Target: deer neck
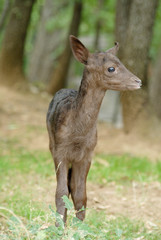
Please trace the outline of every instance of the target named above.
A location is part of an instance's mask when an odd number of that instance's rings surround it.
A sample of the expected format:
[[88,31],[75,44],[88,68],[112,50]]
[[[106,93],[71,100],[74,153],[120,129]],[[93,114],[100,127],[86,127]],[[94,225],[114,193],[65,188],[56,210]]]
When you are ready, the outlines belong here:
[[82,131],[83,129],[86,133],[86,130],[89,131],[89,129],[96,125],[97,120],[99,111],[101,106],[102,101],[105,94],[105,90],[101,89],[100,87],[96,86],[96,82],[98,81],[94,81],[96,77],[96,76],[91,73],[89,73],[87,69],[85,69],[83,75],[83,76],[79,90],[76,102],[77,108],[77,123],[80,123],[83,128]]

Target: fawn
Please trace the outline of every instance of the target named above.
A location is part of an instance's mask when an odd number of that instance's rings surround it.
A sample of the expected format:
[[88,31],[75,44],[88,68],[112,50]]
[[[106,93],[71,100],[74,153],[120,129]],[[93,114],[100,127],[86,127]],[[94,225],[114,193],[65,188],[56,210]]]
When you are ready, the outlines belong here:
[[63,195],[69,196],[70,192],[76,212],[76,216],[82,221],[85,217],[85,210],[79,211],[82,207],[86,208],[87,197],[86,194],[86,179],[91,163],[92,154],[97,142],[97,130],[96,126],[99,110],[105,93],[108,89],[121,91],[128,90],[133,90],[140,89],[142,81],[129,71],[126,68],[115,55],[119,48],[119,44],[116,42],[114,47],[105,52],[95,53],[90,53],[87,48],[83,45],[79,39],[71,35],[70,38],[70,43],[73,54],[77,60],[85,65],[82,80],[78,91],[70,89],[62,89],[57,92],[50,103],[47,115],[47,126],[49,137],[49,147],[54,160],[56,172],[57,183],[56,194],[55,196],[57,212],[63,216],[64,223],[66,220],[67,214],[67,210],[62,199]]

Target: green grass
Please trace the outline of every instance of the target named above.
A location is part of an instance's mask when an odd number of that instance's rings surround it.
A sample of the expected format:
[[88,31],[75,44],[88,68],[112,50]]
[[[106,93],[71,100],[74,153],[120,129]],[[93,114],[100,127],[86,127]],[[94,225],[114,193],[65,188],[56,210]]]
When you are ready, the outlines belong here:
[[[24,229],[25,228],[31,239],[41,240],[50,239],[72,239],[71,236],[76,240],[81,239],[89,239],[130,240],[137,239],[156,240],[161,239],[161,233],[157,227],[153,226],[148,230],[144,223],[136,220],[131,220],[122,216],[111,219],[101,211],[98,212],[88,208],[86,220],[83,225],[74,223],[76,222],[73,209],[69,215],[68,228],[56,229],[54,225],[54,219],[56,215],[54,211],[48,208],[47,204],[42,201],[38,202],[33,200],[33,196],[37,195],[38,191],[34,186],[40,186],[48,191],[48,183],[54,179],[54,165],[49,151],[32,151],[22,148],[18,140],[13,139],[1,142],[0,147],[1,156],[0,157],[0,171],[1,175],[0,188],[1,194],[0,205],[13,211],[17,216],[13,216],[8,210],[0,209],[0,215],[4,215],[0,219],[0,234],[0,239],[28,239]],[[94,159],[88,177],[88,181],[100,184],[105,184],[113,181],[119,185],[131,184],[132,181],[143,182],[161,181],[161,162],[152,162],[146,158],[141,158],[128,155],[119,156],[107,155],[96,155]],[[55,190],[53,188],[53,195]]]
[[[99,155],[95,157],[95,158],[92,165],[91,170],[89,173],[88,178],[91,181],[103,184],[102,183],[114,181],[119,184],[121,183],[122,184],[127,183],[133,181],[144,182],[157,181],[161,181],[161,161],[159,161],[155,163],[150,161],[146,158],[142,158],[126,155],[119,156],[107,155]],[[101,158],[101,163],[100,161]]]
[[[117,156],[109,155],[97,155],[94,159],[88,176],[88,180],[96,183],[101,184],[108,182],[114,181],[119,184],[121,184],[133,181],[140,181],[144,182],[157,181],[161,181],[161,161],[156,162],[152,162],[145,158],[141,158],[128,155]],[[7,150],[7,154],[4,148],[0,157],[0,171],[4,180],[6,176],[11,176],[17,173],[23,174],[34,173],[39,174],[44,177],[53,176],[54,174],[54,166],[52,158],[49,152],[43,151],[29,151],[23,148],[19,147],[14,147],[12,146],[17,143],[11,143],[11,147]],[[2,180],[1,184],[4,182]]]
[[143,239],[150,240],[155,239],[157,240],[161,232],[158,228],[154,228],[152,234],[152,229],[148,230],[146,228],[143,222],[129,219],[121,216],[114,219],[108,219],[108,217],[102,212],[90,212],[88,218],[88,224],[94,227],[98,235],[100,231],[102,235],[106,237],[101,239],[119,240],[122,239],[131,240],[135,238],[144,237]]
[[54,165],[51,156],[49,152],[41,151],[29,151],[25,149],[20,147],[18,148],[12,148],[11,146],[6,155],[6,152],[0,156],[0,170],[3,176],[15,174],[15,172],[19,172],[23,174],[25,173],[29,173],[33,172],[45,176],[53,175],[54,169]]
[[19,190],[19,192],[14,193],[14,194],[12,197],[8,196],[5,200],[5,204],[3,205],[7,205],[7,208],[12,209],[16,215],[21,216],[27,220],[32,220],[30,219],[35,218],[39,216],[45,216],[45,209],[42,203],[34,202],[36,201],[31,201],[31,197],[30,194],[25,194],[25,193],[22,195]]
[[[161,233],[160,229],[154,226],[149,229],[146,228],[143,222],[129,219],[125,217],[119,217],[112,219],[108,218],[103,212],[97,212],[90,210],[84,223],[75,218],[75,213],[73,207],[71,203],[68,199],[63,199],[67,203],[68,209],[68,218],[67,227],[65,227],[60,216],[51,208],[42,215],[37,214],[33,214],[34,208],[38,208],[30,204],[30,208],[28,210],[30,214],[30,219],[24,222],[22,220],[9,210],[0,208],[0,214],[6,217],[6,221],[4,224],[4,230],[0,234],[1,239],[17,239],[19,235],[20,239],[33,239],[44,240],[49,239],[53,240],[66,239],[82,240],[85,239],[92,240],[96,239],[101,240],[132,240],[134,239],[159,240],[160,235]],[[56,218],[60,224],[59,228],[56,228],[53,222]]]

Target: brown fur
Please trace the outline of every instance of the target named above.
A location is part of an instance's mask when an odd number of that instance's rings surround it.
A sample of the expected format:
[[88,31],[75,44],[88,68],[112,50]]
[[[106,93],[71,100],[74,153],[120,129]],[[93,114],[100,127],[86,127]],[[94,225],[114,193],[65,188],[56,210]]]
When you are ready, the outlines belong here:
[[[74,90],[67,89],[63,89],[57,92],[50,104],[47,116],[47,126],[49,135],[50,149],[54,160],[56,171],[57,180],[56,201],[57,212],[63,215],[64,222],[66,219],[66,210],[62,198],[63,195],[69,196],[70,191],[72,198],[76,210],[79,211],[83,206],[86,207],[87,198],[86,193],[86,179],[90,167],[93,151],[96,145],[97,139],[97,133],[96,124],[99,111],[103,98],[107,89],[120,90],[134,90],[140,88],[141,82],[138,78],[126,69],[125,67],[114,54],[118,51],[118,43],[106,52],[91,54],[79,40],[72,35],[70,39],[72,51],[76,59],[85,65],[82,81],[78,92]],[[76,215],[79,219],[83,220],[85,216],[85,210],[76,213]],[[109,67],[114,67],[116,71],[112,72],[107,71]]]

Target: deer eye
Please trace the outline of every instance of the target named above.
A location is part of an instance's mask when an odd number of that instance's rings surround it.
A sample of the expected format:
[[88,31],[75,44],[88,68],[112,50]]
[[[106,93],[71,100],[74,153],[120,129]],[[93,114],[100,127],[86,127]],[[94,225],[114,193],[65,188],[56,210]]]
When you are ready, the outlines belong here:
[[108,70],[108,72],[114,72],[115,70],[115,68],[113,67],[109,67]]

